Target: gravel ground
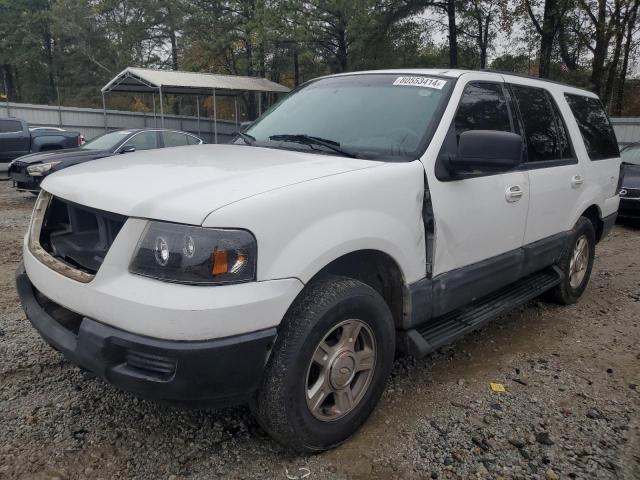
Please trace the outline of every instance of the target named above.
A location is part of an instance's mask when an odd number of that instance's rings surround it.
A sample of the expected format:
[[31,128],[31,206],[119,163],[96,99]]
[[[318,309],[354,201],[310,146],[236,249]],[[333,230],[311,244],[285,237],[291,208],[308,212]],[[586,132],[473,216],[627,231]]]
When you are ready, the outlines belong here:
[[[23,316],[12,281],[20,256],[20,244],[34,200],[31,195],[12,192],[6,182],[0,182],[0,425],[0,478],[40,478],[294,479],[535,478],[551,480],[561,478],[640,479],[640,227],[620,226],[599,246],[592,281],[580,304],[566,308],[535,301],[426,359],[401,358],[396,361],[393,376],[375,414],[354,438],[336,450],[313,456],[299,456],[286,451],[261,432],[245,407],[218,411],[180,410],[135,398],[83,373],[46,345]],[[503,383],[506,391],[498,394],[490,389],[489,382]]]

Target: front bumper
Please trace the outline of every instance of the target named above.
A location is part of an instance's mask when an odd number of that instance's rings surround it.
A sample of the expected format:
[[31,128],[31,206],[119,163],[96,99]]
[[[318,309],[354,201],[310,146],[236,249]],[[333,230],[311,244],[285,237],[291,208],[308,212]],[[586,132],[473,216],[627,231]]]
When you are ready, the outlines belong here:
[[16,165],[15,162],[8,170],[8,175],[13,182],[13,187],[20,191],[31,191],[36,192],[40,190],[40,183],[44,177],[34,177],[28,174],[26,169],[28,165],[24,164],[20,164]]
[[16,275],[17,290],[26,316],[46,341],[74,363],[94,373],[116,386],[145,398],[174,401],[203,401],[220,406],[245,402],[256,388],[259,382],[276,336],[276,328],[270,328],[250,333],[212,340],[180,341],[153,338],[124,331],[72,312],[48,299],[35,289],[21,263]]
[[640,198],[626,198],[622,197],[620,200],[619,211],[619,216],[622,217],[636,218],[640,218]]

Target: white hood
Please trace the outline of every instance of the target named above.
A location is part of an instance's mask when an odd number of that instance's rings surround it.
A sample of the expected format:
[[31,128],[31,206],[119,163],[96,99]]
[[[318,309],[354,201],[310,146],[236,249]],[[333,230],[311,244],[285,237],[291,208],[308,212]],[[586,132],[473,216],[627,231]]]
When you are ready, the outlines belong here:
[[209,213],[225,205],[272,190],[318,178],[379,165],[383,163],[335,156],[235,145],[202,145],[196,146],[168,148],[124,154],[88,162],[65,169],[46,178],[41,187],[56,196],[75,203],[128,216],[155,219],[197,225],[201,224]]

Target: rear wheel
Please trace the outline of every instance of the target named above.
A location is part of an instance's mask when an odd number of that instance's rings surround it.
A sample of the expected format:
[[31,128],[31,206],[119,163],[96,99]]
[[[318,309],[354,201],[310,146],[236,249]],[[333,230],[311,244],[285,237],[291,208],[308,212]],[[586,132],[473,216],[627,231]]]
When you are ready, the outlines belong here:
[[281,443],[298,451],[315,452],[331,448],[345,441],[363,424],[375,407],[381,395],[392,365],[395,347],[393,318],[386,302],[375,290],[363,283],[346,277],[328,276],[309,285],[285,318],[260,387],[251,406],[258,421],[267,432]]
[[560,304],[567,305],[575,303],[581,296],[585,290],[590,278],[595,255],[595,231],[592,222],[584,217],[580,217],[573,230],[568,245],[558,265],[564,273],[563,281],[549,292],[549,298]]

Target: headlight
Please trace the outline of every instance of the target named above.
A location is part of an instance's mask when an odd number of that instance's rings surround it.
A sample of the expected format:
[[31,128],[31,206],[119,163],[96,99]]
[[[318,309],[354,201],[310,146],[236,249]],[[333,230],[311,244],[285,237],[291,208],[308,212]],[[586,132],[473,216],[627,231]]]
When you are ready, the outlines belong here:
[[132,273],[170,282],[203,285],[225,284],[246,282],[255,280],[257,248],[255,237],[247,231],[243,230],[203,228],[162,222],[151,221],[143,233],[128,270]]
[[60,163],[59,161],[55,162],[51,162],[38,164],[27,167],[27,171],[29,175],[34,176],[41,176],[51,170],[51,168]]

